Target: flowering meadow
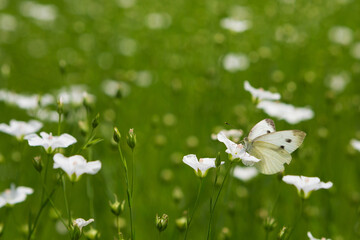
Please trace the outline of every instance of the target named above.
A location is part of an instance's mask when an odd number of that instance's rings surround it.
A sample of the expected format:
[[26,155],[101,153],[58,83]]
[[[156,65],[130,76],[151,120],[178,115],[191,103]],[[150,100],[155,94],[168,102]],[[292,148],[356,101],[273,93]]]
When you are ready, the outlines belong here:
[[337,0],[215,1],[77,0],[46,1],[0,0],[0,239],[8,240],[27,239],[138,239],[280,239],[330,239],[337,240],[360,239],[360,0]]

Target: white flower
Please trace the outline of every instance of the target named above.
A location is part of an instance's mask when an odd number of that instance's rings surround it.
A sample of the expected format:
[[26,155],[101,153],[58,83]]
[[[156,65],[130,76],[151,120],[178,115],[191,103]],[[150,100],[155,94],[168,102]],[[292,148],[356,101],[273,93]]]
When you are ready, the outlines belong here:
[[234,169],[233,176],[245,182],[250,180],[256,176],[258,175],[258,170],[254,167],[244,167],[236,166]]
[[360,141],[355,139],[352,139],[350,142],[350,143],[354,149],[358,150],[359,152],[360,150]]
[[82,229],[82,228],[88,225],[93,222],[94,222],[94,219],[90,218],[92,219],[87,220],[87,221],[81,218],[79,218],[73,221],[73,226],[75,226],[79,228],[81,231]]
[[27,196],[28,195],[33,193],[33,189],[31,188],[21,186],[16,188],[14,184],[11,184],[11,188],[6,190],[0,194],[0,208],[6,205],[12,205],[25,201],[25,200]]
[[[235,142],[237,142],[239,141],[241,136],[243,135],[243,131],[239,129],[230,129],[228,130],[221,130],[220,132],[224,134],[227,138],[231,139]],[[212,134],[210,139],[217,140],[217,134]]]
[[96,99],[94,95],[90,94],[86,91],[86,86],[82,85],[73,85],[69,88],[61,88],[57,96],[57,100],[58,99],[62,98],[63,104],[71,104],[75,106],[79,106],[83,104],[84,100],[88,101],[89,102],[95,102]]
[[66,133],[59,136],[53,136],[51,132],[50,134],[43,132],[40,133],[41,138],[36,134],[32,134],[25,136],[24,140],[25,139],[28,140],[29,145],[32,146],[43,146],[48,153],[52,152],[53,151],[57,148],[65,148],[77,142],[77,140],[72,136]]
[[343,45],[349,45],[353,40],[353,30],[347,27],[343,26],[336,26],[334,27],[333,27],[329,30],[328,35],[329,38],[332,42],[337,43]]
[[259,162],[260,160],[253,156],[252,156],[246,152],[244,146],[241,144],[237,144],[228,139],[221,131],[217,136],[218,140],[226,145],[227,148],[226,153],[230,154],[232,157],[232,159],[241,159],[245,165],[250,166],[252,166],[255,162]]
[[250,63],[248,58],[246,55],[242,54],[241,54],[230,53],[226,55],[223,60],[223,65],[224,69],[230,72],[244,71],[245,70],[249,67]]
[[261,101],[257,106],[257,108],[261,109],[270,116],[275,117],[281,120],[284,120],[291,124],[296,124],[302,121],[311,119],[315,116],[313,110],[307,107],[295,107],[292,105],[279,102],[265,101]]
[[[198,160],[195,154],[190,154],[183,157],[183,162],[191,167],[195,170],[196,175],[202,178],[206,176],[207,175],[207,171],[211,168],[216,168],[215,163],[216,158],[201,158]],[[221,164],[224,164],[224,162],[221,162]]]
[[307,236],[309,237],[309,240],[330,240],[332,239],[327,239],[323,237],[324,238],[319,239],[312,236],[311,232],[307,232]]
[[121,97],[121,98],[125,97],[129,95],[131,90],[130,86],[126,83],[108,79],[106,80],[104,80],[102,84],[102,88],[105,94],[111,97]]
[[146,24],[148,28],[153,29],[163,29],[168,28],[171,24],[172,20],[171,16],[167,13],[159,13],[153,12],[155,13],[151,13],[146,16]]
[[279,100],[281,97],[279,93],[273,93],[269,91],[266,91],[261,88],[259,89],[255,89],[257,88],[252,87],[248,81],[245,81],[244,84],[244,89],[249,92],[250,92],[253,98],[260,100]]
[[220,22],[221,27],[222,27],[225,29],[227,29],[238,33],[243,32],[247,30],[251,27],[251,22],[246,20],[238,20],[231,18],[223,18]]
[[33,18],[40,21],[53,21],[56,19],[57,15],[57,8],[53,5],[46,5],[28,1],[27,1],[20,3],[20,11],[24,16],[28,17]]
[[319,178],[317,177],[311,177],[299,176],[287,175],[282,178],[282,179],[285,183],[294,185],[297,188],[299,193],[301,197],[305,198],[309,197],[311,192],[320,189],[328,189],[332,187],[334,183],[330,182],[326,182],[328,183],[321,182]]
[[87,162],[85,158],[83,156],[79,155],[75,155],[70,157],[66,157],[60,153],[58,153],[54,155],[54,169],[60,168],[67,173],[67,174],[72,181],[77,181],[81,175],[85,173],[93,175],[97,173],[101,168],[101,163],[99,160],[95,161]]
[[28,122],[13,120],[11,120],[9,125],[5,124],[4,123],[0,124],[0,131],[16,137],[20,139],[26,135],[37,132],[38,131],[42,128],[43,124],[40,122],[35,120],[31,120]]

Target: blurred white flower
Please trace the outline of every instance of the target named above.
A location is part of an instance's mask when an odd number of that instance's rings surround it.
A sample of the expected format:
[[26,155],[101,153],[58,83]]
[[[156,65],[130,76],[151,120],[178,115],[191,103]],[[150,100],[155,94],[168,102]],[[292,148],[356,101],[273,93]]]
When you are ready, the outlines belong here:
[[266,91],[261,88],[257,89],[251,86],[249,82],[245,80],[244,85],[244,89],[249,92],[250,92],[253,98],[259,100],[279,100],[281,97],[282,96],[278,93],[273,93],[269,91]]
[[265,101],[261,101],[257,106],[257,108],[261,109],[270,116],[275,117],[281,120],[284,120],[291,124],[296,124],[302,121],[311,119],[315,116],[313,110],[307,107],[295,107],[292,105],[279,102]]
[[81,175],[85,173],[93,175],[97,173],[101,168],[101,163],[99,160],[88,162],[86,160],[83,156],[79,155],[75,155],[70,157],[66,157],[60,153],[56,153],[54,156],[54,169],[60,168],[65,172],[66,172],[69,177],[72,181],[77,181],[80,177]]
[[17,21],[15,17],[9,14],[1,14],[0,17],[0,29],[4,31],[15,31],[17,27]]
[[359,152],[360,150],[360,141],[355,139],[352,139],[350,142],[350,143],[354,149],[358,150]]
[[248,166],[252,166],[255,162],[259,162],[260,160],[253,156],[252,156],[246,152],[244,146],[241,144],[237,144],[228,139],[221,131],[217,136],[218,140],[223,143],[224,143],[227,148],[226,151],[226,153],[230,154],[232,156],[232,160],[237,159],[241,159],[244,164]]
[[258,170],[254,167],[244,167],[236,166],[234,169],[233,175],[234,177],[239,179],[245,182],[250,180],[258,175]]
[[14,205],[21,202],[25,201],[27,196],[33,193],[33,189],[31,188],[21,186],[16,188],[14,184],[11,184],[11,188],[6,190],[0,194],[0,208],[6,205]]
[[136,2],[136,0],[118,0],[116,1],[119,7],[123,8],[127,9],[125,8],[130,8],[134,6]]
[[222,27],[225,29],[231,30],[231,31],[239,33],[248,30],[251,26],[251,22],[247,20],[239,20],[231,18],[223,18],[220,22],[221,27]]
[[344,71],[338,74],[330,75],[327,79],[325,83],[329,88],[337,93],[339,93],[343,91],[348,83],[350,82],[350,77],[348,73]]
[[[228,138],[234,141],[234,142],[238,142],[243,134],[243,131],[240,129],[231,129],[227,130],[221,130],[220,132],[224,134],[226,138]],[[211,136],[212,140],[216,140],[218,139],[217,134],[213,133]]]
[[81,218],[79,218],[73,221],[73,225],[74,227],[78,227],[81,231],[82,229],[82,228],[88,225],[93,222],[94,222],[94,219],[90,218],[92,219],[87,220],[87,221]]
[[108,80],[104,80],[102,84],[102,88],[105,94],[111,97],[122,97],[120,98],[127,97],[130,93],[131,89],[129,85],[127,83],[113,80],[107,79]]
[[137,47],[137,44],[135,40],[130,38],[124,38],[120,40],[118,44],[118,49],[121,54],[125,56],[133,56],[136,51]]
[[163,29],[168,28],[171,24],[171,20],[172,22],[171,16],[167,13],[151,13],[146,16],[146,25],[151,29]]
[[41,120],[41,121],[52,122],[58,122],[59,118],[59,115],[57,111],[53,110],[43,109],[40,108],[34,111],[28,111],[28,113],[29,115],[37,118]]
[[285,183],[293,185],[296,187],[300,196],[305,199],[309,197],[311,192],[320,189],[328,189],[332,187],[334,183],[330,182],[326,182],[328,183],[321,182],[319,178],[317,177],[311,177],[299,176],[287,175],[282,178],[282,179]]
[[79,106],[83,104],[85,98],[90,102],[94,102],[95,100],[95,96],[91,94],[87,93],[86,86],[82,85],[73,85],[69,88],[61,88],[56,99],[60,99],[61,98],[64,104],[71,104],[77,106]]
[[26,2],[21,2],[20,7],[20,11],[22,14],[24,16],[36,19],[36,20],[45,21],[53,21],[56,19],[57,15],[57,8],[53,5],[48,5],[40,4],[35,2],[25,1]]
[[244,71],[244,70],[248,69],[248,68],[250,64],[248,57],[246,55],[242,54],[228,53],[230,54],[225,55],[224,59],[223,60],[223,65],[224,69],[230,72]]
[[328,33],[328,38],[329,36],[330,41],[343,45],[349,45],[353,40],[353,30],[347,27],[343,26],[335,26],[330,29]]
[[307,232],[307,236],[309,237],[309,240],[330,240],[332,239],[328,239],[324,238],[324,237],[319,239],[314,237],[313,236],[311,233],[312,232]]
[[134,81],[137,86],[142,87],[149,87],[151,85],[152,81],[152,76],[150,72],[148,71],[140,71],[136,73],[136,77]]
[[43,146],[46,151],[46,152],[50,153],[56,149],[59,148],[65,148],[77,142],[77,140],[72,136],[66,133],[59,136],[53,136],[51,132],[50,134],[43,132],[40,133],[41,138],[36,134],[30,134],[24,137],[24,139],[28,140],[29,145],[32,146]]
[[358,42],[354,44],[351,49],[351,53],[353,57],[360,60],[360,42]]
[[[215,168],[215,158],[201,158],[198,160],[195,154],[190,154],[183,157],[183,162],[188,165],[194,169],[197,176],[201,178],[205,177],[206,176],[209,169],[211,168]],[[221,164],[224,164],[224,162],[221,162]]]
[[37,132],[38,131],[42,128],[43,124],[40,122],[35,120],[31,120],[28,122],[14,120],[10,120],[10,124],[8,125],[4,123],[0,123],[0,131],[16,137],[19,139],[23,138],[26,135]]

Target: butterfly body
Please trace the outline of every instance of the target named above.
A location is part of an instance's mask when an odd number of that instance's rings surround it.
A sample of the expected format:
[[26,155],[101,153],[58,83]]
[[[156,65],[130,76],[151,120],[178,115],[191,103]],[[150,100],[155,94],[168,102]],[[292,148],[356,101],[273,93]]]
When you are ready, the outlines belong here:
[[273,174],[284,170],[284,163],[290,164],[292,158],[291,153],[297,149],[302,143],[307,133],[297,130],[276,131],[274,122],[270,119],[264,119],[255,125],[250,132],[248,137],[244,139],[246,152],[255,157],[262,160],[254,164],[262,174]]

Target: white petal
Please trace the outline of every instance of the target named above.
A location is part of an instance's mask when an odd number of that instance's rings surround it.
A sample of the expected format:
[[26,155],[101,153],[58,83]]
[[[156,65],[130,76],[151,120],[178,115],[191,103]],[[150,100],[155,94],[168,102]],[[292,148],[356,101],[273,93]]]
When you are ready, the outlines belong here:
[[191,167],[196,171],[197,171],[199,167],[199,163],[197,158],[196,155],[192,154],[190,154],[183,157],[183,162]]
[[233,176],[243,181],[248,181],[258,175],[258,170],[254,167],[242,167],[236,166],[234,169]]

